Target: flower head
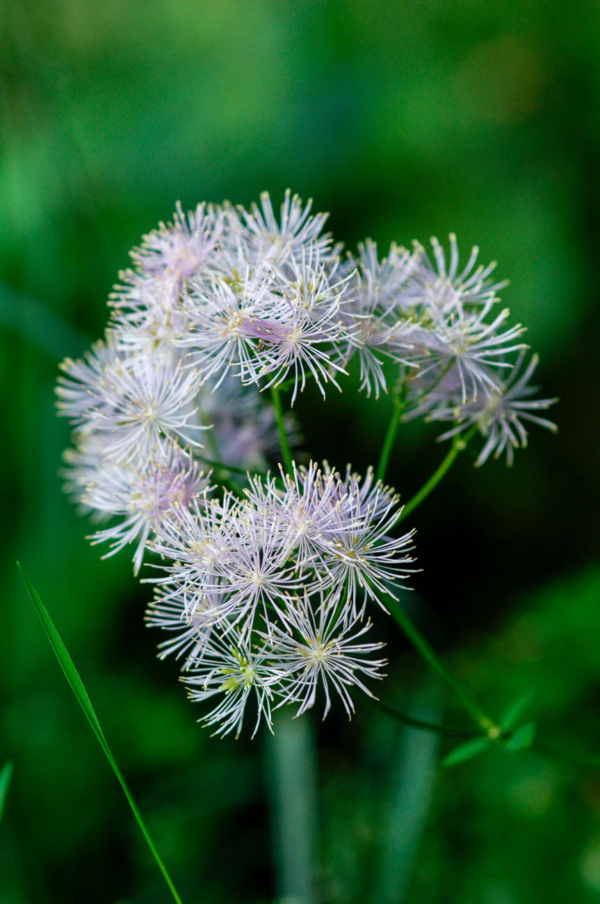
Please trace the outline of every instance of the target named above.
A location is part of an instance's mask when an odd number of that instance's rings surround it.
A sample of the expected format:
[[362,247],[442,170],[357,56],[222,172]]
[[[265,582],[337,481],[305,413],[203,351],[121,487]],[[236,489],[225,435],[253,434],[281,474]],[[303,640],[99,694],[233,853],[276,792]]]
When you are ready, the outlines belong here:
[[349,688],[356,687],[369,696],[374,696],[364,682],[364,678],[379,679],[383,677],[380,670],[385,664],[385,659],[372,659],[372,654],[380,652],[384,645],[380,643],[356,643],[371,628],[371,623],[358,618],[348,619],[342,601],[334,596],[326,600],[322,595],[315,609],[306,595],[287,608],[282,625],[272,624],[270,633],[262,635],[273,662],[283,674],[277,691],[281,699],[277,706],[300,703],[297,716],[315,705],[318,687],[322,686],[325,697],[324,719],[330,710],[332,689],[338,694],[348,715],[354,713],[354,705]]
[[417,242],[410,251],[393,243],[385,257],[370,240],[342,261],[340,247],[323,231],[326,217],[287,192],[278,214],[268,194],[249,208],[200,204],[187,215],[178,204],[172,221],[145,236],[110,298],[112,317],[104,339],[81,359],[64,361],[57,391],[59,409],[73,424],[73,447],[67,451],[67,489],[99,525],[91,542],[108,544],[108,556],[130,546],[136,573],[147,555],[156,596],[147,613],[147,624],[165,631],[159,655],[180,658],[192,700],[215,705],[203,720],[219,734],[239,733],[248,704],[270,726],[272,709],[290,703],[300,714],[313,706],[322,687],[327,714],[336,695],[350,716],[356,689],[371,695],[369,681],[381,678],[380,642],[365,642],[370,605],[383,609],[413,574],[413,532],[398,533],[401,510],[397,494],[374,477],[311,462],[272,474],[239,473],[245,468],[266,470],[279,442],[298,437],[296,419],[289,413],[284,421],[263,390],[290,391],[291,405],[311,381],[324,396],[330,383],[339,388],[356,362],[361,389],[376,396],[391,390],[406,419],[418,416],[445,424],[444,440],[468,430],[485,438],[476,464],[505,452],[510,465],[515,449],[527,444],[527,424],[555,429],[540,413],[555,400],[534,398],[530,382],[538,357],[524,364],[523,326],[510,323],[508,309],[495,307],[504,284],[492,278],[494,265],[478,265],[476,247],[462,267],[454,234],[447,251],[433,238],[430,253]]

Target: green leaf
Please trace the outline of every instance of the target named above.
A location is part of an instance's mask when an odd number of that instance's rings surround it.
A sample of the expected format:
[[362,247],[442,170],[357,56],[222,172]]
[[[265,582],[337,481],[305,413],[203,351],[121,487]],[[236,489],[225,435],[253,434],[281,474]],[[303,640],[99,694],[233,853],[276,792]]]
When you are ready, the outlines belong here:
[[486,737],[477,737],[455,747],[442,761],[442,765],[446,767],[454,766],[469,760],[482,753],[490,747],[491,741]]
[[43,603],[18,562],[17,564],[42,623],[44,629],[65,676],[106,755],[111,759],[111,755],[99,721],[86,690],[70,656]]
[[12,761],[7,761],[0,772],[0,822],[1,822],[3,814],[5,803],[13,772],[13,765]]
[[503,746],[511,752],[518,752],[530,748],[534,743],[536,732],[536,724],[532,721],[521,726],[505,741]]
[[178,904],[182,903],[168,872],[158,852],[106,740],[99,721],[80,676],[70,656],[41,599],[18,562],[18,567],[54,652],[69,684],[114,772],[121,786],[135,818],[174,899]]
[[501,727],[506,731],[511,731],[518,723],[532,702],[534,692],[530,691],[527,694],[520,696],[508,705],[500,721]]

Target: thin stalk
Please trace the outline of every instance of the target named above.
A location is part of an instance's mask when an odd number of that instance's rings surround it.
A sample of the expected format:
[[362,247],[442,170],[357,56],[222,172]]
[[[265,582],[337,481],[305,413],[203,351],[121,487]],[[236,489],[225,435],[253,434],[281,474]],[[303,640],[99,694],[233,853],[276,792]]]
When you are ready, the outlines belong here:
[[393,396],[393,410],[391,419],[387,430],[382,449],[376,473],[376,481],[384,479],[393,447],[399,427],[404,406],[396,396]]
[[475,732],[472,729],[446,726],[428,722],[408,715],[378,700],[370,700],[369,703],[372,707],[384,713],[399,722],[410,727],[437,734],[443,737],[459,739],[469,739],[480,736]]
[[467,448],[469,441],[477,431],[477,425],[474,425],[464,436],[456,435],[454,438],[450,449],[437,469],[421,488],[405,505],[396,521],[394,526],[398,524],[402,521],[416,508],[417,508],[439,483],[448,471],[461,451]]
[[[220,471],[233,473],[242,475],[246,477],[248,474],[248,470],[238,467],[226,464],[220,461],[202,456],[196,456],[202,463],[219,470]],[[252,472],[255,473],[262,473],[260,472]],[[262,476],[267,476],[263,474]]]
[[398,625],[434,672],[442,679],[460,701],[475,723],[486,736],[493,740],[497,740],[502,734],[502,730],[480,707],[474,699],[461,685],[445,666],[433,649],[413,623],[399,603],[392,599],[390,603],[391,612]]
[[272,833],[278,900],[307,904],[316,904],[317,897],[315,885],[318,844],[317,809],[317,769],[315,744],[311,721],[305,718],[294,719],[288,709],[276,720],[274,735],[267,740],[267,773],[268,789],[271,801]]
[[285,426],[281,395],[279,387],[271,386],[271,396],[275,410],[279,435],[280,445],[284,465],[286,472],[291,476],[293,472],[293,460]]

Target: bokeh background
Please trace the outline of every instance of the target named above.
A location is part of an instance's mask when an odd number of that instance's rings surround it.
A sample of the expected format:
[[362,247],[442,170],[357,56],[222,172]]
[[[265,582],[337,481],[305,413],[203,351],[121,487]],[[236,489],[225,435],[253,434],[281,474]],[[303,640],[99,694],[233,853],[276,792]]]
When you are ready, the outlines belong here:
[[[127,554],[102,562],[84,538],[90,529],[62,494],[58,473],[68,427],[54,416],[53,386],[61,357],[80,354],[107,324],[106,297],[140,236],[171,215],[176,200],[190,208],[201,200],[249,203],[267,188],[278,203],[287,187],[331,213],[330,228],[350,248],[367,235],[384,246],[456,231],[464,255],[475,242],[511,283],[503,297],[541,355],[539,378],[546,395],[559,395],[557,438],[537,430],[511,470],[494,461],[477,471],[468,452],[414,517],[422,574],[415,580],[414,613],[471,691],[496,714],[508,700],[530,689],[540,736],[560,750],[600,754],[600,464],[598,336],[599,267],[600,6],[591,0],[425,0],[419,3],[367,0],[278,2],[271,0],[6,0],[0,7],[0,370],[2,376],[0,756],[16,766],[0,834],[0,901],[4,904],[154,904],[168,896],[105,761],[55,662],[15,568],[20,559],[50,610],[84,678],[110,741],[186,902],[233,904],[275,901],[286,891],[274,804],[279,773],[267,738],[217,741],[198,725],[171,663],[155,660],[156,637],[141,624],[149,589],[134,581]],[[304,765],[290,779],[302,798],[305,768],[316,750],[318,798],[313,844],[319,902],[410,902],[414,904],[574,904],[600,901],[600,771],[540,755],[491,753],[448,772],[438,768],[445,747],[362,706],[350,725],[338,714],[308,726]],[[349,392],[323,402],[310,393],[298,406],[308,451],[362,469],[376,459],[390,411],[386,400],[366,401]],[[382,693],[387,701],[457,723],[465,717],[435,688],[410,649],[383,619],[393,661]],[[433,431],[413,423],[400,434],[389,477],[407,499],[442,458]]]

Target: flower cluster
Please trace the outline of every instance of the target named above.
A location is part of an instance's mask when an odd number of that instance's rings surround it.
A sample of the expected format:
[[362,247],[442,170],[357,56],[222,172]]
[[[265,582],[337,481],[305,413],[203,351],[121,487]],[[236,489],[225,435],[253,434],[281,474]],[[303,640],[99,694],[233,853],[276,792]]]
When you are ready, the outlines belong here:
[[461,271],[456,239],[451,235],[449,255],[432,239],[432,257],[417,243],[409,250],[394,245],[383,259],[371,241],[360,247],[358,256],[346,255],[323,230],[326,218],[287,193],[278,218],[267,195],[249,209],[202,204],[186,215],[178,205],[173,222],[147,235],[110,298],[112,316],[104,338],[80,361],[65,360],[58,388],[60,411],[72,421],[74,445],[67,453],[67,486],[80,504],[98,520],[114,519],[93,534],[93,543],[107,543],[109,556],[131,543],[136,573],[149,549],[164,559],[148,621],[170,632],[161,652],[180,656],[193,699],[218,698],[207,720],[220,733],[239,729],[249,699],[269,724],[273,707],[294,702],[301,713],[314,703],[318,684],[324,687],[327,712],[334,689],[350,714],[352,685],[369,693],[362,679],[379,677],[382,660],[371,658],[381,645],[361,640],[369,625],[366,606],[384,602],[409,572],[410,533],[398,539],[391,534],[399,518],[397,499],[369,472],[365,479],[316,465],[261,479],[283,436],[294,443],[300,435],[292,413],[282,418],[263,390],[290,390],[291,405],[310,379],[324,396],[329,383],[338,387],[354,365],[367,394],[391,393],[406,419],[421,416],[447,424],[442,439],[470,430],[485,438],[477,462],[505,452],[511,464],[515,449],[527,443],[526,422],[555,427],[538,413],[553,402],[531,398],[536,355],[527,360],[522,327],[508,325],[508,311],[496,309],[501,284],[492,279],[493,266],[478,266],[476,248]]
[[399,516],[397,499],[368,473],[365,482],[349,471],[344,478],[330,468],[295,468],[292,476],[253,478],[243,500],[226,492],[221,500],[199,500],[190,508],[180,506],[162,524],[153,547],[169,564],[162,564],[157,595],[148,615],[148,624],[168,630],[172,636],[162,644],[161,655],[182,656],[186,682],[195,688],[190,695],[197,700],[225,694],[207,720],[223,732],[240,728],[248,696],[256,696],[258,713],[269,721],[272,704],[299,703],[299,713],[314,703],[318,682],[324,683],[327,713],[330,704],[329,685],[338,691],[349,715],[354,708],[348,687],[355,686],[370,694],[360,676],[378,677],[383,661],[368,658],[381,644],[356,642],[371,626],[364,612],[369,599],[382,607],[412,571],[411,533],[393,539],[389,534]]

